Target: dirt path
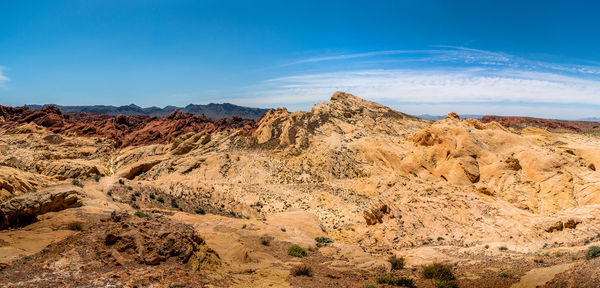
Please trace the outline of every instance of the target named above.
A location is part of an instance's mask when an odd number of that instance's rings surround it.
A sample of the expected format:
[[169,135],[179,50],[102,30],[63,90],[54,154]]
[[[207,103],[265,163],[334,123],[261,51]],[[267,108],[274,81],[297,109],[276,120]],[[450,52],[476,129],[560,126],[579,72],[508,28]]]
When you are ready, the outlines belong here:
[[512,285],[511,288],[527,288],[540,286],[553,279],[556,274],[563,272],[570,268],[575,263],[567,263],[543,268],[539,268],[533,269],[528,272],[522,277],[521,277],[520,281]]

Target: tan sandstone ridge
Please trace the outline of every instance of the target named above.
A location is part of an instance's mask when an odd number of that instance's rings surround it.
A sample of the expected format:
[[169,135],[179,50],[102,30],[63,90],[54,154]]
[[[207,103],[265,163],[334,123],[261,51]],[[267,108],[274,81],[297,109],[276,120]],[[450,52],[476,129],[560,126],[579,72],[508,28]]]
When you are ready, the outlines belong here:
[[[235,130],[183,134],[171,142],[117,149],[107,139],[55,134],[34,124],[25,124],[0,132],[0,202],[8,203],[26,196],[40,198],[58,189],[63,192],[77,188],[80,206],[33,213],[37,219],[21,218],[34,224],[0,231],[0,262],[8,263],[3,275],[16,275],[0,280],[1,285],[24,286],[32,281],[18,271],[36,266],[18,257],[31,254],[52,269],[44,275],[56,283],[67,283],[70,276],[64,276],[65,262],[100,261],[104,265],[79,268],[74,272],[117,277],[93,285],[167,285],[167,270],[180,266],[189,273],[188,280],[215,287],[288,287],[329,287],[335,285],[358,287],[374,283],[377,275],[392,268],[386,260],[391,255],[403,256],[409,268],[395,273],[414,278],[418,287],[432,287],[434,282],[420,278],[420,266],[434,261],[453,263],[459,287],[506,287],[543,273],[548,280],[564,271],[586,248],[600,240],[596,236],[600,230],[600,171],[600,137],[573,133],[556,134],[536,128],[515,129],[470,119],[462,120],[455,112],[436,122],[419,119],[346,93],[336,92],[328,102],[315,105],[309,112],[289,112],[284,108],[268,111],[258,122],[251,132]],[[68,245],[87,241],[106,241],[97,230],[123,223],[136,229],[120,231],[115,239],[126,239],[126,235],[144,235],[144,221],[157,222],[155,229],[171,230],[184,224],[195,232],[176,237],[201,237],[177,243],[205,255],[195,260],[168,257],[158,263],[132,264],[147,253],[149,242],[130,250],[111,252],[112,247],[98,244],[91,255]],[[312,249],[318,236],[326,236],[334,240],[300,258],[288,256],[285,250],[294,243]],[[313,266],[314,277],[293,277],[289,270],[302,263]],[[114,221],[108,219],[113,211],[133,214],[138,208],[140,217]],[[82,233],[67,229],[72,220],[85,223]],[[19,248],[19,244],[39,238],[46,239],[34,247]],[[130,275],[121,274],[123,267],[130,269]],[[57,254],[72,256],[53,259]]]

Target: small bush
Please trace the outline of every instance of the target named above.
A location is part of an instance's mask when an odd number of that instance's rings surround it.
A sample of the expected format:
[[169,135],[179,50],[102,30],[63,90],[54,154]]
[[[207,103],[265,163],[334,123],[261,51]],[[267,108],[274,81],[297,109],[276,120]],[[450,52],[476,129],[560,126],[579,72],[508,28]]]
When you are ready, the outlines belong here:
[[596,246],[590,246],[586,254],[586,259],[588,260],[596,258],[600,256],[600,247]]
[[539,264],[544,263],[544,260],[540,258],[541,259],[534,259],[534,263],[538,263]]
[[119,179],[118,182],[120,185],[124,185],[124,180],[123,179]]
[[513,274],[509,271],[506,270],[499,272],[499,276],[505,278],[513,278]]
[[266,236],[262,236],[260,239],[261,244],[265,246],[270,246],[271,242],[271,238],[273,237],[268,236],[264,235]]
[[131,191],[132,189],[133,191],[133,187],[131,186],[127,186],[127,189]]
[[94,178],[95,181],[98,182],[100,181],[98,180],[100,180],[102,176],[100,175],[95,175]]
[[441,281],[449,281],[457,279],[453,274],[451,266],[439,263],[434,263],[423,267],[423,278],[428,279],[433,279]]
[[321,244],[330,243],[334,242],[329,238],[324,236],[319,236],[321,237],[316,237],[315,240],[317,243],[323,243]]
[[154,195],[153,193],[149,195],[150,199],[155,199],[155,193]]
[[504,246],[500,246],[498,249],[500,250],[498,251],[507,251],[508,249],[508,248]]
[[290,273],[292,275],[297,277],[298,276],[305,276],[312,277],[313,273],[312,272],[312,268],[305,264],[304,264],[297,266],[293,267]]
[[145,218],[150,217],[149,215],[138,209],[134,214],[136,216],[141,218]]
[[73,179],[72,181],[72,185],[80,187],[83,187],[83,184],[80,183],[78,179]]
[[158,202],[163,203],[165,202],[163,198],[164,197],[158,197],[157,200]]
[[131,201],[136,201],[136,197],[135,194],[131,194]]
[[195,212],[196,214],[205,215],[206,213],[204,209],[200,208],[196,209]]
[[377,276],[376,280],[378,284],[384,284],[402,287],[414,288],[415,287],[414,280],[410,278],[404,277],[397,277],[392,274],[383,274],[378,276]]
[[306,250],[298,245],[293,245],[289,247],[287,252],[289,256],[297,257],[301,258],[307,255],[307,254]]
[[139,192],[135,192],[134,194],[137,198],[138,197],[141,195]]
[[179,209],[179,206],[175,198],[171,198],[171,205],[172,207],[177,209],[178,207]]
[[456,288],[458,287],[455,283],[446,281],[436,281],[433,283],[434,287],[439,288]]
[[81,222],[75,221],[67,224],[67,228],[70,230],[75,231],[82,231],[83,229],[83,223]]
[[108,196],[112,196],[112,192],[110,189],[107,193]]
[[390,262],[392,267],[392,270],[399,270],[404,268],[404,258],[400,257],[400,258],[395,257],[397,256],[393,256],[388,259],[388,262]]

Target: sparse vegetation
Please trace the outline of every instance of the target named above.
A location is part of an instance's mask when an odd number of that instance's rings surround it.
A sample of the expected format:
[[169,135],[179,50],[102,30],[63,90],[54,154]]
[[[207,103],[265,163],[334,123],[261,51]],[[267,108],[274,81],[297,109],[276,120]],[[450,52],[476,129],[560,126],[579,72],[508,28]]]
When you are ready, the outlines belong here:
[[435,281],[434,283],[433,281],[433,286],[437,288],[455,288],[459,287],[453,282],[445,281]]
[[452,267],[449,265],[438,263],[432,263],[434,264],[424,266],[422,274],[423,278],[428,279],[432,279],[440,281],[450,281],[456,279],[452,271]]
[[498,251],[507,251],[508,249],[508,248],[504,246],[500,246],[498,249],[500,250]]
[[513,274],[509,271],[508,270],[504,270],[499,273],[499,276],[505,278],[513,278]]
[[67,227],[68,229],[74,231],[82,231],[83,229],[83,223],[78,221],[74,221],[69,223],[68,222]]
[[179,208],[179,206],[175,198],[171,198],[171,207],[175,208],[175,209]]
[[131,201],[135,201],[134,202],[136,201],[136,197],[135,194],[131,194]]
[[136,191],[134,194],[137,198],[138,197],[141,195],[140,193]]
[[133,191],[133,187],[131,186],[127,186],[127,189],[131,191],[132,189]]
[[386,273],[387,274],[382,274],[378,276],[377,276],[376,280],[378,284],[384,284],[402,287],[414,288],[415,287],[414,280],[410,278],[404,277],[398,277],[392,274]]
[[399,270],[404,268],[404,258],[400,257],[393,256],[388,259],[388,262],[390,262],[392,267],[392,270]]
[[196,214],[204,215],[206,214],[205,210],[201,208],[197,208],[195,211]]
[[161,198],[160,195],[157,199],[158,202],[163,203],[165,202],[162,196]]
[[149,198],[154,200],[155,198],[155,194],[151,193],[149,196]]
[[586,259],[589,260],[596,258],[600,256],[600,247],[598,246],[590,246],[586,254]]
[[120,185],[124,185],[124,180],[123,179],[119,179],[118,182]]
[[292,275],[297,277],[298,276],[305,276],[312,277],[313,275],[312,268],[309,266],[305,264],[301,264],[303,265],[300,265],[293,267],[290,273]]
[[330,243],[334,242],[329,238],[324,236],[319,236],[321,237],[316,237],[315,240],[317,243],[325,244],[326,243]]
[[98,180],[100,180],[102,176],[100,175],[95,175],[94,178],[95,181],[98,182],[100,181]]
[[72,185],[80,187],[83,187],[83,183],[82,185],[78,179],[73,179],[72,181]]
[[270,246],[271,242],[271,238],[273,237],[268,236],[264,235],[266,236],[262,236],[260,239],[261,244],[265,246]]
[[306,250],[298,245],[293,245],[289,247],[287,252],[289,256],[297,257],[301,258],[307,255],[307,254]]
[[544,263],[544,260],[540,258],[541,259],[534,259],[534,263],[538,263],[539,264]]
[[134,214],[136,216],[142,218],[146,218],[150,217],[149,215],[138,209]]

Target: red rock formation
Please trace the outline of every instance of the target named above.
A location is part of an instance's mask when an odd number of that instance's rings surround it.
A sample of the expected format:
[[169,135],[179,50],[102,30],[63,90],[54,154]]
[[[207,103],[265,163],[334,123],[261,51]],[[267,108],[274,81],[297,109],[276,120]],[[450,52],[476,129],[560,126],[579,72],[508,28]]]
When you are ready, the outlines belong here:
[[568,130],[578,132],[593,130],[600,130],[600,123],[596,122],[580,121],[555,120],[553,119],[544,119],[528,117],[500,116],[484,116],[480,121],[484,123],[494,122],[498,122],[510,127],[523,128],[529,126],[552,129],[563,130]]
[[165,117],[152,117],[143,115],[127,116],[122,115],[112,116],[103,114],[83,113],[72,113],[64,114],[54,106],[47,106],[39,110],[30,110],[25,107],[14,108],[0,105],[0,115],[5,121],[0,123],[0,129],[6,129],[24,123],[32,122],[36,124],[47,128],[56,133],[64,133],[71,132],[79,135],[103,137],[114,140],[115,147],[120,147],[168,142],[185,133],[202,131],[215,132],[233,129],[240,129],[247,132],[254,129],[255,121],[238,117],[216,120],[209,119],[203,115],[197,115],[176,111]]

